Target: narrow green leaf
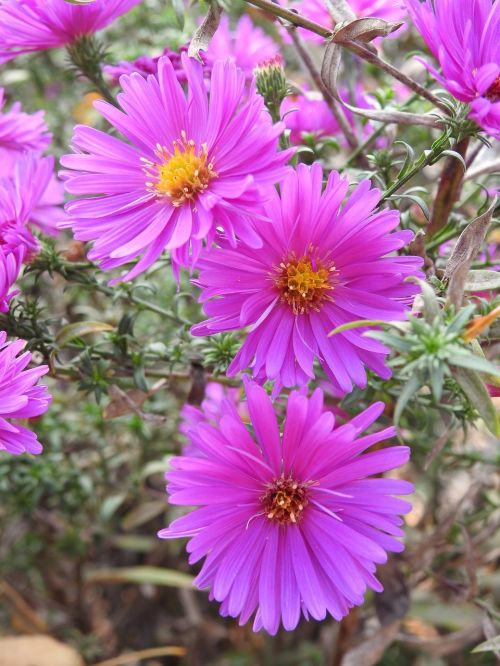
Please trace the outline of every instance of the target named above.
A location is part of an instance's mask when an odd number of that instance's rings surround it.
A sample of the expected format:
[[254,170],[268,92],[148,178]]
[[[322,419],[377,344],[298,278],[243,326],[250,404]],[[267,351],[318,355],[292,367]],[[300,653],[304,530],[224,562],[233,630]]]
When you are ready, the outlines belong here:
[[185,573],[174,570],[150,566],[138,566],[134,567],[114,568],[91,569],[85,572],[85,581],[92,583],[120,583],[149,584],[163,586],[183,588],[192,588],[193,584],[193,577]]
[[417,392],[421,385],[420,379],[418,375],[414,373],[411,377],[408,382],[404,387],[397,401],[395,409],[394,417],[394,421],[395,425],[398,425],[401,416],[407,404],[413,395]]
[[432,324],[436,318],[442,318],[438,300],[433,288],[425,281],[415,277],[411,277],[407,280],[415,282],[421,287],[421,294],[424,304],[424,318],[427,323]]
[[328,337],[330,337],[341,332],[357,328],[374,326],[387,324],[389,322],[382,320],[357,320],[350,322],[348,322],[335,328],[328,333]]
[[500,375],[499,369],[491,362],[472,353],[469,353],[459,347],[450,347],[450,357],[449,361],[450,365],[457,366],[461,368],[465,368],[470,369],[496,377]]
[[455,368],[453,374],[457,382],[471,403],[476,409],[482,418],[489,430],[496,436],[500,436],[500,426],[495,408],[488,391],[480,376],[473,369],[459,368]]
[[456,159],[461,162],[462,165],[465,173],[466,169],[467,171],[467,166],[463,157],[458,152],[451,150],[445,150],[441,152],[441,156],[447,156],[452,157]]

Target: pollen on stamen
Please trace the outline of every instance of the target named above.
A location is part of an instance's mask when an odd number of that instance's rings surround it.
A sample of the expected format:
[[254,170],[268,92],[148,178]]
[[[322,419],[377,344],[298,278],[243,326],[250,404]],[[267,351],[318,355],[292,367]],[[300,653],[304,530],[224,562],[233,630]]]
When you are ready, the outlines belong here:
[[155,154],[158,158],[156,162],[152,162],[144,158],[140,159],[146,166],[142,168],[149,179],[145,184],[148,190],[159,198],[168,199],[173,206],[178,207],[193,199],[208,188],[210,181],[218,176],[214,168],[213,158],[209,159],[207,145],[203,144],[200,150],[196,151],[196,143],[191,139],[187,139],[186,131],[181,131],[181,138],[173,142],[173,147],[170,152],[167,147],[157,144]]
[[333,262],[323,262],[308,255],[298,258],[292,254],[288,259],[281,262],[272,278],[276,287],[280,293],[281,301],[288,304],[296,315],[306,314],[312,310],[320,311],[322,304],[327,301],[333,301],[332,292],[334,288],[334,276],[337,272]]

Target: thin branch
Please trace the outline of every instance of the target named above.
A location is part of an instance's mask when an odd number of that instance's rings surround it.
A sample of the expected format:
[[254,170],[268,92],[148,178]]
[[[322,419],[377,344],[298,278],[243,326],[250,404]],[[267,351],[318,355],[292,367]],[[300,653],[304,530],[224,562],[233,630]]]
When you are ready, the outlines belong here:
[[317,88],[321,93],[324,99],[342,131],[350,147],[354,152],[358,147],[358,140],[341,108],[322,80],[319,72],[316,68],[311,58],[301,43],[296,33],[296,27],[290,27],[288,30],[297,52],[301,60],[308,71]]
[[[422,97],[426,99],[449,116],[450,110],[441,100],[415,81],[385,61],[380,58],[374,53],[364,46],[356,42],[346,41],[340,45],[355,53],[364,60],[379,67]],[[326,39],[330,39],[333,35],[333,31],[293,11],[284,8],[268,0],[244,0],[248,3],[258,7],[275,16],[286,20],[298,27],[304,28]]]

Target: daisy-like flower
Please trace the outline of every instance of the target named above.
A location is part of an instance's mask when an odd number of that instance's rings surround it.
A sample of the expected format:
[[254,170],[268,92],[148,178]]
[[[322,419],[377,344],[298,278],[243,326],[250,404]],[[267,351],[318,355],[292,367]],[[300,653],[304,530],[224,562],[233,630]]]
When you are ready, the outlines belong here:
[[72,44],[80,37],[93,34],[109,25],[118,17],[127,12],[142,0],[98,0],[86,5],[71,4],[65,0],[0,0],[0,64],[22,54],[60,47]]
[[[114,65],[105,65],[103,69],[105,73],[112,77],[114,83],[117,84],[121,76],[125,74],[139,73],[145,78],[150,74],[156,74],[158,69],[158,63],[161,55],[154,57],[143,55],[133,61],[121,61]],[[167,56],[170,60],[176,72],[179,81],[186,82],[186,74],[183,68],[181,60],[182,54],[188,52],[189,44],[184,44],[176,51],[171,51],[168,47],[163,50],[162,56]],[[210,70],[205,62],[205,74],[209,75]]]
[[188,537],[189,562],[193,564],[206,557],[195,583],[200,589],[210,588],[210,598],[221,602],[221,615],[239,617],[240,625],[245,624],[255,611],[254,630],[264,629],[274,635],[281,623],[286,630],[294,630],[302,614],[321,621],[328,613],[339,621],[354,606],[362,604],[366,588],[382,591],[382,586],[375,576],[376,566],[387,561],[386,551],[401,552],[404,546],[396,537],[403,536],[401,515],[412,509],[410,503],[391,496],[410,494],[414,488],[406,481],[371,477],[403,465],[409,459],[409,448],[399,446],[363,453],[372,445],[392,437],[396,429],[391,428],[359,437],[382,413],[384,403],[376,403],[346,424],[335,429],[334,414],[323,410],[323,394],[318,388],[309,400],[295,391],[289,395],[283,432],[281,436],[271,401],[261,387],[249,382],[246,387],[249,412],[254,434],[253,438],[239,417],[225,414],[216,427],[201,423],[197,429],[198,445],[204,456],[172,458],[172,471],[166,473],[170,504],[200,507],[178,519],[158,534],[162,539]]
[[35,225],[45,232],[54,235],[57,231],[56,226],[66,217],[60,205],[64,200],[62,185],[54,177],[54,157],[41,157],[33,153],[27,153],[16,161],[11,173],[4,177],[0,171],[0,245],[9,252],[21,245],[25,246],[25,256],[35,253],[38,249],[38,243],[31,231],[31,225]]
[[205,87],[202,65],[184,55],[182,59],[188,82],[186,95],[168,58],[159,59],[158,77],[151,76],[146,80],[139,75],[123,76],[120,81],[124,91],[118,98],[123,112],[103,101],[94,105],[108,121],[128,139],[130,143],[89,127],[77,126],[73,139],[76,154],[64,156],[61,161],[66,170],[63,174],[68,192],[84,197],[67,204],[71,227],[78,240],[95,242],[88,256],[105,270],[121,266],[142,255],[125,279],[131,280],[147,268],[166,250],[170,250],[173,267],[194,265],[205,240],[210,243],[214,239],[216,227],[223,227],[234,244],[236,236],[255,247],[262,243],[253,226],[261,219],[261,201],[272,194],[272,185],[284,175],[290,151],[278,152],[278,137],[284,129],[283,123],[273,124],[254,86],[246,87],[244,73],[231,62],[216,61],[212,72],[209,98]]
[[[370,17],[379,18],[389,22],[398,22],[406,18],[407,12],[403,4],[403,0],[347,0],[357,18]],[[299,1],[290,3],[300,14],[327,28],[333,28],[333,22],[326,4],[326,0],[297,0]],[[323,38],[306,30],[301,30],[301,36],[308,40],[318,42],[323,41]],[[399,35],[401,28],[396,33],[392,33],[393,37]]]
[[413,238],[413,232],[406,230],[389,233],[399,225],[399,212],[394,210],[373,211],[380,199],[380,190],[372,189],[368,180],[361,182],[342,205],[350,184],[336,172],[331,173],[322,194],[322,167],[316,162],[311,168],[301,165],[281,183],[281,198],[277,195],[266,205],[265,212],[274,223],[260,226],[264,246],[257,250],[241,245],[233,249],[221,238],[220,247],[202,256],[199,262],[200,274],[196,283],[203,290],[200,299],[210,319],[193,327],[192,333],[205,336],[218,332],[250,327],[250,333],[227,371],[230,376],[251,366],[255,379],[276,381],[276,387],[302,385],[314,378],[313,361],[317,358],[328,377],[343,392],[351,392],[353,382],[360,387],[366,386],[365,365],[385,379],[392,374],[383,361],[389,350],[377,341],[362,336],[363,329],[348,330],[329,338],[328,334],[333,328],[355,320],[373,319],[390,321],[404,319],[412,296],[418,291],[416,285],[403,281],[407,276],[420,274],[421,258],[393,255]]
[[45,385],[37,385],[38,380],[49,371],[47,366],[40,366],[35,368],[27,369],[32,357],[30,352],[21,353],[27,343],[22,340],[7,342],[6,332],[0,332],[0,450],[4,450],[11,454],[17,455],[23,453],[40,454],[43,448],[34,432],[11,420],[26,419],[37,417],[46,412],[51,401],[51,397]]
[[429,0],[405,0],[408,10],[416,26],[441,68],[442,74],[427,62],[423,63],[438,82],[460,101],[470,105],[470,118],[496,139],[500,138],[500,0],[469,0],[465,2],[457,2],[453,0],[440,0],[436,2]]
[[[320,92],[305,89],[304,94],[286,97],[281,106],[281,113],[287,128],[291,130],[290,139],[293,144],[302,144],[304,134],[311,134],[318,139],[328,136],[340,136],[341,141],[345,139],[331,110]],[[355,87],[353,103],[358,107],[368,109],[374,106],[359,84]],[[356,120],[353,113],[348,109],[342,106],[341,110],[352,127],[356,130]],[[368,137],[374,130],[373,125],[368,122],[362,128],[363,136]],[[350,96],[347,90],[341,90],[342,99],[350,100]]]
[[196,455],[198,451],[196,443],[196,435],[199,424],[204,423],[214,425],[226,414],[240,416],[247,419],[246,403],[241,401],[241,390],[237,388],[227,388],[216,382],[210,382],[206,386],[204,399],[199,407],[186,403],[181,410],[181,422],[179,430],[188,439],[188,443],[183,450],[186,455]]
[[40,111],[33,114],[28,114],[22,111],[21,103],[15,102],[9,110],[5,110],[5,96],[4,89],[0,87],[0,177],[6,175],[12,168],[17,158],[27,151],[43,152],[49,144],[52,138],[44,119],[44,112]]
[[207,64],[213,66],[218,59],[229,59],[245,72],[247,79],[251,79],[255,68],[261,63],[272,60],[279,55],[279,45],[260,28],[254,25],[249,16],[245,14],[241,17],[233,30],[230,26],[228,17],[223,15],[218,28],[211,41],[205,55]]

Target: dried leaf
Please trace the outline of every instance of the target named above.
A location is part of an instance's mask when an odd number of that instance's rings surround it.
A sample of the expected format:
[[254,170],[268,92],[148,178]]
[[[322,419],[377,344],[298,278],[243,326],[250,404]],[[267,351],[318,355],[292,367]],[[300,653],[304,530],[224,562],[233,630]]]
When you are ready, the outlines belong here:
[[475,319],[468,324],[463,338],[468,342],[470,342],[480,335],[484,331],[490,327],[500,315],[500,306],[497,306],[493,311],[488,314]]
[[464,288],[465,292],[478,292],[483,291],[496,290],[500,288],[500,272],[488,270],[471,270],[467,276],[466,282]]
[[93,321],[84,321],[70,324],[63,327],[58,333],[56,337],[56,341],[59,346],[63,347],[74,339],[98,332],[108,332],[113,330],[113,326],[110,325],[103,322]]
[[379,663],[387,648],[395,641],[398,636],[401,622],[399,620],[381,628],[377,633],[346,653],[340,662],[340,666],[374,666]]
[[489,430],[496,436],[500,436],[500,425],[496,410],[490,395],[484,383],[478,373],[475,370],[459,367],[453,369],[453,374],[457,382],[471,403],[476,409],[484,421]]
[[154,500],[142,503],[135,508],[124,517],[121,523],[121,527],[126,531],[133,529],[148,522],[165,511],[166,507],[166,502],[162,499],[160,500]]
[[496,205],[497,198],[495,197],[491,205],[487,211],[470,223],[460,236],[450,257],[446,265],[444,277],[449,280],[447,302],[458,309],[462,303],[465,287],[472,262],[480,250],[486,236],[487,231],[491,222]]
[[209,6],[208,12],[200,26],[195,32],[189,46],[188,51],[189,56],[196,59],[201,62],[203,61],[200,55],[200,51],[207,51],[211,40],[218,28],[222,12],[222,9],[216,1],[212,0]]
[[500,634],[480,644],[473,649],[471,653],[487,652],[491,651],[496,652],[500,651]]
[[358,41],[367,43],[378,37],[385,37],[399,29],[404,24],[401,22],[397,23],[389,22],[379,18],[357,18],[347,23],[337,23],[333,32],[332,41],[341,44],[350,41]]
[[135,664],[140,661],[152,659],[158,657],[166,657],[171,656],[182,657],[187,654],[187,649],[180,646],[163,646],[165,647],[148,648],[143,650],[126,653],[116,657],[99,662],[94,666],[124,666],[128,664]]
[[327,45],[324,56],[321,71],[321,77],[325,85],[331,93],[341,104],[352,112],[363,117],[382,122],[389,123],[395,123],[409,125],[424,125],[434,127],[441,127],[443,123],[437,116],[431,115],[403,112],[393,109],[376,110],[372,109],[363,109],[349,104],[344,101],[340,95],[337,82],[341,59],[341,46],[336,42],[332,40]]

